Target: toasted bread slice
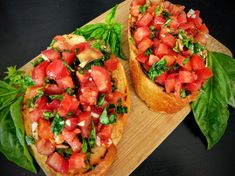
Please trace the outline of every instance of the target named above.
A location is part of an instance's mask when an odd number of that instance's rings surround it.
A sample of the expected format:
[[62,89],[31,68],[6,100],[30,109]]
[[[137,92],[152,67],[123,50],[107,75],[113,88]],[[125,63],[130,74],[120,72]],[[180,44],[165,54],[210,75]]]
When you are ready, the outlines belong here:
[[[96,165],[94,169],[83,173],[79,172],[68,173],[71,175],[88,175],[86,176],[94,175],[98,176],[104,174],[112,164],[116,157],[116,153],[117,151],[116,146],[122,137],[124,126],[128,118],[128,114],[120,114],[116,122],[113,126],[111,138],[113,143],[109,147],[99,146],[96,145],[93,149],[93,153],[91,154],[91,158],[92,162]],[[129,112],[130,106],[130,96],[127,81],[123,67],[121,63],[118,63],[117,69],[112,73],[112,77],[117,79],[118,84],[117,85],[117,90],[121,92],[125,95],[125,103]],[[37,149],[35,144],[30,145],[31,152],[37,162],[46,174],[49,175],[58,176],[63,174],[56,172],[46,164],[47,156],[40,154]],[[30,109],[26,105],[26,101],[30,95],[30,91],[31,87],[29,87],[25,94],[24,100],[23,111],[23,118],[25,130],[27,136],[33,136],[32,129],[32,123],[30,116]],[[75,44],[86,41],[81,37],[76,35],[70,34],[62,36],[70,43]]]

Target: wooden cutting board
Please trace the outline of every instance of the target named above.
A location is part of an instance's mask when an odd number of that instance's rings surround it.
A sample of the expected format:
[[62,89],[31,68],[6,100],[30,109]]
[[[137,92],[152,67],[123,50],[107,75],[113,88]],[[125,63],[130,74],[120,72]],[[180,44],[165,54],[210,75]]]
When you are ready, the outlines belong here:
[[[130,77],[129,70],[128,61],[121,61],[125,69],[127,77],[129,82],[129,86],[131,95],[131,108],[127,125],[126,125],[123,137],[118,145],[118,152],[116,160],[108,171],[106,175],[109,176],[124,176],[128,175],[144,161],[163,141],[184,119],[189,113],[191,111],[190,106],[186,107],[179,112],[174,114],[167,114],[157,113],[152,111],[148,109],[144,103],[138,98],[134,91]],[[123,29],[123,49],[126,56],[129,56],[128,49],[127,26],[128,17],[130,0],[127,0],[119,4],[116,16],[116,21],[123,24]],[[211,36],[210,35],[207,48],[211,50],[225,53],[229,55],[232,55],[230,51],[223,45]],[[104,13],[90,22],[91,23],[104,22],[105,17],[108,12]],[[32,67],[30,62],[21,68],[27,72],[27,71],[31,70]]]

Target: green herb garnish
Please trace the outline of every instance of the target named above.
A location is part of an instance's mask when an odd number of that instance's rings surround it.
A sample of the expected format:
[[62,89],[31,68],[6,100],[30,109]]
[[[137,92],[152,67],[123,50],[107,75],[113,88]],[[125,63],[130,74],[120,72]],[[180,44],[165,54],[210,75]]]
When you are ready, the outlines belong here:
[[166,65],[166,61],[167,60],[164,59],[160,60],[161,61],[155,63],[150,69],[148,72],[148,75],[150,79],[154,81],[157,76],[161,75],[164,71],[169,70],[169,69]]
[[63,130],[65,126],[65,119],[59,116],[59,114],[56,114],[54,119],[53,120],[51,124],[51,129],[53,133],[55,136],[60,134]]

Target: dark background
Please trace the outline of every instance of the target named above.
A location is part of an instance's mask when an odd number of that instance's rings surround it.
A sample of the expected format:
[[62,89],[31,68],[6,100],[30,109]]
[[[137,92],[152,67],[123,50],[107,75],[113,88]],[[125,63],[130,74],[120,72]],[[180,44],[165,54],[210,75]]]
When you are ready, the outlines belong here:
[[[121,0],[66,0],[42,0],[38,1],[34,0],[16,0],[6,1],[0,0],[0,73],[1,79],[7,67],[13,65],[22,66],[35,56],[47,46],[56,34],[70,33],[76,28],[86,23],[107,10],[116,4],[121,2]],[[211,151],[207,151],[204,139],[201,135],[196,125],[191,113],[187,117],[161,145],[132,173],[131,176],[148,176],[153,175],[166,176],[170,175],[185,176],[210,176],[235,175],[235,118],[235,111],[230,108],[230,118],[228,123],[228,127],[222,139]],[[174,0],[173,2],[185,5],[187,10],[190,8],[201,10],[201,16],[209,28],[210,34],[216,38],[230,49],[235,54],[234,20],[235,14],[233,5],[227,0]],[[3,155],[0,155],[0,175],[15,175],[20,176],[33,174],[22,169],[7,161]],[[40,170],[37,176],[44,176],[43,172]],[[122,161],[128,163],[129,161]]]

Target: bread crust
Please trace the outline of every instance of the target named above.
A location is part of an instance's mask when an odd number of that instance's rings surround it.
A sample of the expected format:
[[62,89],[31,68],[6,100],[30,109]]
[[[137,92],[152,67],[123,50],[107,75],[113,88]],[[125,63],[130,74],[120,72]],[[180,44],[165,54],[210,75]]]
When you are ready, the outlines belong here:
[[[164,88],[158,85],[149,79],[144,73],[139,62],[136,58],[138,51],[136,47],[131,40],[128,40],[130,57],[129,58],[130,72],[136,94],[143,100],[150,109],[157,112],[166,113],[175,113],[179,111],[188,104],[196,99],[199,94],[199,91],[194,92],[190,95],[183,99],[182,98],[178,98],[172,93],[165,93]],[[130,14],[129,13],[128,26],[128,38],[134,38],[131,34],[132,18]]]
[[[113,125],[112,133],[111,137],[113,142],[106,150],[105,155],[100,158],[102,158],[98,165],[96,165],[95,169],[83,174],[73,174],[71,175],[84,176],[92,176],[94,175],[99,176],[104,175],[104,174],[115,160],[117,151],[116,146],[120,140],[122,136],[125,123],[127,122],[128,114],[127,112],[127,114],[119,115],[118,118],[117,122]],[[128,108],[128,112],[130,109],[130,97],[126,76],[123,67],[121,63],[119,63],[117,68],[112,74],[112,76],[118,80],[117,90],[125,94],[125,104]],[[46,175],[51,176],[59,176],[63,175],[57,172],[56,172],[46,164],[47,156],[39,154],[36,147],[34,144],[30,145],[30,150],[37,162],[46,174]],[[30,87],[29,87],[26,92],[24,97],[23,112],[23,118],[24,126],[26,133],[27,136],[32,136],[32,122],[30,118],[30,111],[28,107],[27,109],[26,102],[26,101],[29,97],[30,91]]]

